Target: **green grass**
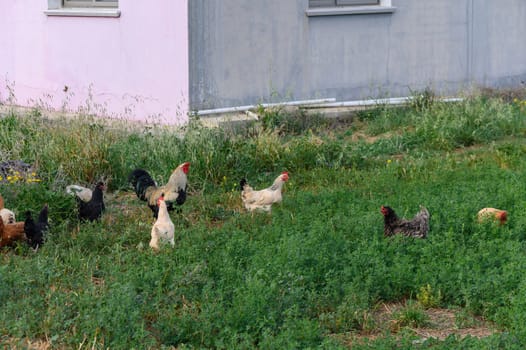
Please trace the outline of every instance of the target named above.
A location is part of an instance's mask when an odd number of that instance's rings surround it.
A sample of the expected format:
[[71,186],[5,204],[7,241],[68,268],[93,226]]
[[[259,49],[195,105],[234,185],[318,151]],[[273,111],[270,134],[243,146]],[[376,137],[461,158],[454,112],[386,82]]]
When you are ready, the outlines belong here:
[[[33,164],[41,183],[26,183],[22,180],[0,184],[5,203],[20,219],[27,208],[35,212],[48,202],[52,226],[46,243],[36,254],[23,245],[2,251],[0,269],[0,342],[8,346],[25,340],[43,340],[55,348],[208,348],[229,349],[346,348],[341,336],[365,332],[383,334],[375,340],[353,344],[353,349],[413,348],[414,337],[409,333],[392,334],[375,324],[370,316],[378,303],[408,301],[412,305],[461,309],[466,321],[482,315],[500,331],[485,339],[448,337],[445,341],[427,340],[427,348],[521,349],[526,345],[526,214],[526,141],[526,113],[521,104],[483,95],[453,105],[427,100],[404,108],[379,107],[359,114],[353,123],[331,123],[316,116],[311,119],[304,112],[262,111],[264,120],[235,130],[205,129],[193,121],[181,135],[164,129],[124,130],[97,119],[47,120],[39,116],[10,115],[0,120],[0,160],[17,159]],[[171,214],[176,227],[176,248],[154,253],[147,247],[152,221],[150,210],[132,194],[126,175],[135,167],[146,167],[159,182],[165,181],[175,166],[190,160],[190,194],[181,212]],[[256,188],[266,187],[283,169],[291,172],[282,204],[275,206],[271,215],[246,213],[241,207],[237,183],[244,176]],[[74,200],[63,192],[68,183],[92,184],[102,178],[108,180],[107,210],[101,223],[77,225]],[[380,205],[389,205],[405,218],[414,215],[422,203],[431,212],[431,229],[427,240],[384,239]],[[489,206],[508,209],[509,221],[504,227],[474,222],[477,210]],[[411,305],[398,314],[400,324],[411,326],[425,324],[423,310]]]

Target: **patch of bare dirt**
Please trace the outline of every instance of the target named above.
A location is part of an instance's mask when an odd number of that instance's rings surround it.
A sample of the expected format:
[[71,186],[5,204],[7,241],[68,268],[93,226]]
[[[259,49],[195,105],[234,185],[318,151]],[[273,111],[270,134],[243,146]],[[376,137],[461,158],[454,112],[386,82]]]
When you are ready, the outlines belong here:
[[371,144],[381,139],[388,139],[398,134],[397,133],[397,132],[390,131],[375,135],[369,135],[362,131],[358,130],[352,133],[351,140],[353,142],[361,141],[365,141],[367,143]]
[[351,139],[353,142],[362,141],[362,140],[368,143],[373,143],[377,141],[378,139],[383,138],[387,138],[391,135],[378,135],[374,136],[368,135],[360,131],[355,131],[352,135]]
[[427,327],[418,328],[414,329],[415,334],[425,339],[430,338],[434,338],[442,340],[453,334],[461,337],[470,336],[480,338],[486,337],[493,334],[497,331],[480,317],[473,318],[469,323],[469,326],[458,325],[457,319],[457,315],[454,311],[446,309],[430,309],[425,311],[430,318],[430,325]]
[[481,317],[471,315],[459,309],[448,309],[434,308],[421,310],[427,315],[427,320],[423,326],[415,327],[410,327],[402,325],[398,316],[400,311],[407,306],[403,303],[384,303],[379,305],[377,309],[372,316],[374,320],[375,328],[358,333],[351,333],[335,336],[352,349],[353,345],[362,344],[366,341],[370,341],[383,337],[386,333],[395,334],[399,333],[407,336],[408,332],[419,338],[414,343],[420,343],[432,338],[439,340],[443,340],[452,334],[462,338],[468,336],[480,338],[487,337],[498,332],[497,328]]

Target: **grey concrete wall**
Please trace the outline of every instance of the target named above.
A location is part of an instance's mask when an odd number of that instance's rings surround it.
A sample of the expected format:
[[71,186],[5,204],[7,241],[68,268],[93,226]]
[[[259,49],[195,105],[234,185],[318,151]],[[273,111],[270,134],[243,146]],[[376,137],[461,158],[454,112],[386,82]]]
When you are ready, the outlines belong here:
[[392,0],[396,10],[393,14],[379,14],[306,17],[308,0],[190,0],[189,5],[190,45],[190,103],[193,110],[236,106],[261,103],[334,97],[339,100],[351,100],[389,96],[393,97],[410,95],[412,91],[430,87],[439,93],[451,95],[475,85],[494,86],[519,86],[526,76],[526,0]]

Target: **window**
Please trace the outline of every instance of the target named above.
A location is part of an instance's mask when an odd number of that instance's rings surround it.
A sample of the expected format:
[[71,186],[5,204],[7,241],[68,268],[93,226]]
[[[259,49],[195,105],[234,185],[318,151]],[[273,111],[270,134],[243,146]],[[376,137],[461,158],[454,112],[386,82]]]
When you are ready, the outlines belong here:
[[84,17],[114,17],[112,18],[120,17],[120,10],[118,7],[118,0],[47,0],[48,4],[48,9],[43,12],[49,16],[61,16]]
[[377,5],[379,4],[379,0],[310,0],[309,2],[309,6],[312,7],[321,7],[340,6],[373,5]]
[[64,0],[63,3],[64,3],[64,7],[118,7],[118,1],[114,0]]
[[394,13],[395,7],[391,6],[391,0],[309,0],[309,7],[306,12],[307,16],[317,16],[340,15],[360,14],[383,13]]

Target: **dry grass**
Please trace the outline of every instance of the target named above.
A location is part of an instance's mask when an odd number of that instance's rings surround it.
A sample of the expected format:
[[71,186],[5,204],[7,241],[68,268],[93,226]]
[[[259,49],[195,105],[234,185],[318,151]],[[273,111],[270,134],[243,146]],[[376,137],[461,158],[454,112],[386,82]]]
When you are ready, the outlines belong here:
[[482,96],[493,98],[499,98],[508,103],[510,103],[517,99],[520,100],[526,100],[526,85],[523,81],[523,88],[510,88],[506,89],[502,88],[498,89],[493,88],[485,87],[480,88],[480,92]]
[[425,326],[413,328],[409,327],[401,327],[395,314],[407,306],[403,303],[381,303],[377,308],[373,315],[374,323],[376,326],[373,330],[369,330],[359,333],[348,333],[344,335],[334,335],[351,349],[354,345],[377,339],[389,334],[404,333],[405,337],[408,332],[417,337],[416,343],[420,343],[432,338],[439,340],[443,340],[452,334],[461,338],[468,336],[479,338],[487,337],[498,332],[494,326],[480,317],[469,316],[469,321],[465,325],[461,324],[457,321],[462,310],[456,310],[437,308],[432,308],[424,310],[428,320]]
[[56,347],[52,347],[51,341],[47,340],[39,340],[19,339],[4,337],[2,337],[0,341],[0,345],[3,349],[22,350],[22,349],[27,350],[48,350],[53,348],[57,349]]

